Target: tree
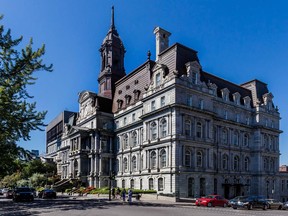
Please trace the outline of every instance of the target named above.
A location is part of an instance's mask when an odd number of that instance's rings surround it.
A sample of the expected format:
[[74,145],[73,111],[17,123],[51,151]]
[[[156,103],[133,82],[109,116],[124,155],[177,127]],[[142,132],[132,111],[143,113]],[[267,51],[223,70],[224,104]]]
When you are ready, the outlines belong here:
[[[42,130],[45,125],[43,121],[47,112],[48,111],[42,111],[40,112],[36,110],[36,102],[32,101],[33,97],[28,93],[27,86],[35,84],[36,79],[35,72],[40,71],[52,71],[52,65],[47,66],[46,64],[42,63],[42,58],[45,53],[45,47],[44,45],[34,51],[32,48],[33,43],[32,38],[26,47],[22,49],[17,48],[22,41],[23,37],[12,39],[10,28],[6,32],[3,25],[0,25],[0,159],[0,177],[12,172],[7,168],[7,162],[12,161],[18,157],[20,150],[16,143],[21,139],[26,140],[30,140],[30,132],[34,130]],[[0,21],[2,21],[3,16],[0,16]]]

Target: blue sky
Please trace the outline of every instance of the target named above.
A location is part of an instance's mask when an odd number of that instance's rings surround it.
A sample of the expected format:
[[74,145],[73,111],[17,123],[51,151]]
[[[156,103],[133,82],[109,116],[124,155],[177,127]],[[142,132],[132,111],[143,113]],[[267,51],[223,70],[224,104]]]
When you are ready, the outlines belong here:
[[[78,93],[84,90],[98,91],[97,79],[100,67],[100,61],[99,48],[110,26],[111,5],[115,5],[115,24],[126,49],[125,62],[126,73],[130,72],[145,61],[147,57],[147,51],[151,49],[152,59],[155,59],[155,39],[153,33],[154,27],[159,26],[171,32],[170,44],[177,42],[197,50],[200,62],[204,70],[208,72],[237,84],[243,83],[253,79],[258,79],[268,84],[268,88],[274,96],[274,104],[278,106],[282,117],[281,126],[280,147],[281,155],[280,164],[288,164],[288,155],[287,136],[288,126],[287,99],[288,85],[286,80],[288,69],[288,27],[288,1],[282,0],[273,1],[263,0],[183,0],[179,1],[165,0],[118,0],[113,1],[87,0],[83,1],[77,0],[1,0],[0,14],[5,15],[1,23],[7,28],[11,28],[13,37],[24,36],[23,47],[33,36],[35,49],[45,43],[46,47],[45,62],[55,64],[53,73],[37,72],[38,79],[35,85],[29,87],[30,94],[34,96],[38,110],[49,110],[45,122],[49,122],[64,110],[78,111]],[[41,153],[45,151],[45,132],[32,132],[30,142],[20,142],[19,144],[27,149],[38,149]]]

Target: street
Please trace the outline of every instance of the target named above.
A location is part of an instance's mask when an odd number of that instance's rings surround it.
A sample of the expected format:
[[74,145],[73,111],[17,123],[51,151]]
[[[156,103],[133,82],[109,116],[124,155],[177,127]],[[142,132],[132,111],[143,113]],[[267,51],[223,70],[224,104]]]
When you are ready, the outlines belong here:
[[205,207],[197,207],[188,203],[176,203],[153,200],[147,201],[134,202],[130,205],[119,200],[115,201],[109,201],[106,199],[78,197],[70,197],[60,197],[56,199],[41,199],[37,198],[32,202],[20,202],[16,203],[9,199],[5,199],[4,197],[0,197],[0,215],[7,216],[24,216],[28,215],[51,216],[55,216],[59,215],[64,216],[104,216],[113,216],[130,215],[145,216],[149,215],[164,216],[179,216],[177,215],[190,216],[221,216],[225,215],[234,216],[256,215],[275,216],[287,216],[288,211],[282,210],[271,210],[263,211],[262,209],[252,210],[233,210],[232,208],[214,207],[209,208]]

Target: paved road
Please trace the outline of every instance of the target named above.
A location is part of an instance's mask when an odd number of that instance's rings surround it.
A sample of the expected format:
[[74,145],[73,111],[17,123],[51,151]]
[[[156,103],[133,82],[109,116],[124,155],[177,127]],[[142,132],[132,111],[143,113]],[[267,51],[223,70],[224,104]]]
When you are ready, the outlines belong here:
[[159,201],[155,200],[147,201],[135,202],[131,205],[118,201],[108,201],[107,199],[80,197],[61,197],[54,200],[49,200],[35,199],[34,202],[23,202],[15,203],[0,197],[0,216],[24,216],[28,215],[49,216],[95,216],[123,216],[121,215],[130,216],[148,216],[152,215],[159,216],[192,216],[244,216],[248,215],[255,216],[261,215],[266,216],[288,216],[288,211],[282,210],[270,210],[264,211],[260,209],[256,210],[234,210],[230,208],[214,207],[210,208],[193,206],[188,203],[175,203],[164,201]]

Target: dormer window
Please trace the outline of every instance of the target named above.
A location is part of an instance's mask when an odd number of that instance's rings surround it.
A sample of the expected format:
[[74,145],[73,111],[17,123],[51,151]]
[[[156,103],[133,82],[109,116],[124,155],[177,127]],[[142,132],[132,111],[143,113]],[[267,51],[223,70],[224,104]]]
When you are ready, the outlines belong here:
[[233,93],[233,98],[234,102],[236,105],[240,105],[240,99],[241,95],[237,92],[235,93]]
[[244,106],[247,108],[250,108],[251,98],[248,96],[247,96],[243,98],[244,102]]
[[140,90],[135,90],[133,91],[134,95],[134,99],[135,101],[139,100],[140,92]]
[[198,73],[196,72],[192,72],[192,82],[193,84],[197,84],[198,77]]
[[118,105],[118,109],[121,109],[123,105],[123,100],[118,99],[117,101]]
[[229,95],[230,91],[226,88],[222,89],[221,88],[222,97],[224,101],[229,101]]
[[161,77],[160,73],[157,73],[155,77],[155,83],[156,87],[160,85],[161,81]]
[[126,105],[129,105],[131,100],[131,96],[129,95],[125,95]]

